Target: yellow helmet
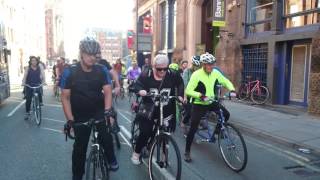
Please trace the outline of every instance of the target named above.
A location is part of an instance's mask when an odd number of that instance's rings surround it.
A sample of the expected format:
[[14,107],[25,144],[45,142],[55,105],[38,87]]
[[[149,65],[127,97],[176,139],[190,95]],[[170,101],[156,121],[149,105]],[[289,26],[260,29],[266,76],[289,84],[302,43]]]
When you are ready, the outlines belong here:
[[177,71],[179,70],[179,65],[176,63],[171,63],[169,66],[170,69]]

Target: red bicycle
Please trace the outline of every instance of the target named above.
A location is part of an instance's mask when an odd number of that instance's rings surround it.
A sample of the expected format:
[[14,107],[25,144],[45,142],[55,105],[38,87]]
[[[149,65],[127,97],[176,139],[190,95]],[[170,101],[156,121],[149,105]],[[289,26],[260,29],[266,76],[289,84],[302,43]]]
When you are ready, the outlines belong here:
[[264,104],[269,98],[270,93],[268,88],[262,85],[261,81],[259,80],[250,81],[251,77],[252,76],[247,76],[246,78],[248,79],[248,83],[241,84],[238,94],[240,100],[251,99],[251,101],[255,103],[256,104]]

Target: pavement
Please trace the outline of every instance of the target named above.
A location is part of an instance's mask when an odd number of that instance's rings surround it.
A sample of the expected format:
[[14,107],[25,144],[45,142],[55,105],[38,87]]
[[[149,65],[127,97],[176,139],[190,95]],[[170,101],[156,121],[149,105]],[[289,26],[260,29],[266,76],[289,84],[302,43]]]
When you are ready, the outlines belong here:
[[231,114],[230,121],[231,122],[236,125],[239,129],[245,133],[263,138],[297,149],[304,148],[302,149],[307,149],[306,153],[311,153],[320,154],[320,117],[310,115],[304,109],[285,106],[256,106],[245,103],[229,101],[223,102]]

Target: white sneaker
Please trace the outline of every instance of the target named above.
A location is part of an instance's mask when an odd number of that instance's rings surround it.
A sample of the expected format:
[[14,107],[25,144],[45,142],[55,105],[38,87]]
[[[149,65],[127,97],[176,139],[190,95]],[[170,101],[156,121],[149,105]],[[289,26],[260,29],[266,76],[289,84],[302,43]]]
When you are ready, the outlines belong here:
[[134,165],[140,165],[141,163],[140,158],[140,154],[138,154],[134,152],[131,157],[131,160]]

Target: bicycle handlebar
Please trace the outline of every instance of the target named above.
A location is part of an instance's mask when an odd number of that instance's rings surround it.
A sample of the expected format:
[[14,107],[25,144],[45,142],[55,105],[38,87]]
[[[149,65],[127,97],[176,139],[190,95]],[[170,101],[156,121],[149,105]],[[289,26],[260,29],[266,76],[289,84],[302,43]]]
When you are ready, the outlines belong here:
[[[98,124],[104,121],[106,121],[106,119],[89,119],[89,121],[85,122],[77,122],[72,124],[72,128],[78,126],[86,126],[90,127],[94,124]],[[67,142],[67,138],[74,140],[75,138],[75,136],[71,135],[70,129],[68,130],[64,130],[65,136],[66,136],[66,140]]]
[[32,89],[37,89],[45,85],[45,83],[43,83],[37,86],[31,86],[27,84],[22,85],[28,87]]

